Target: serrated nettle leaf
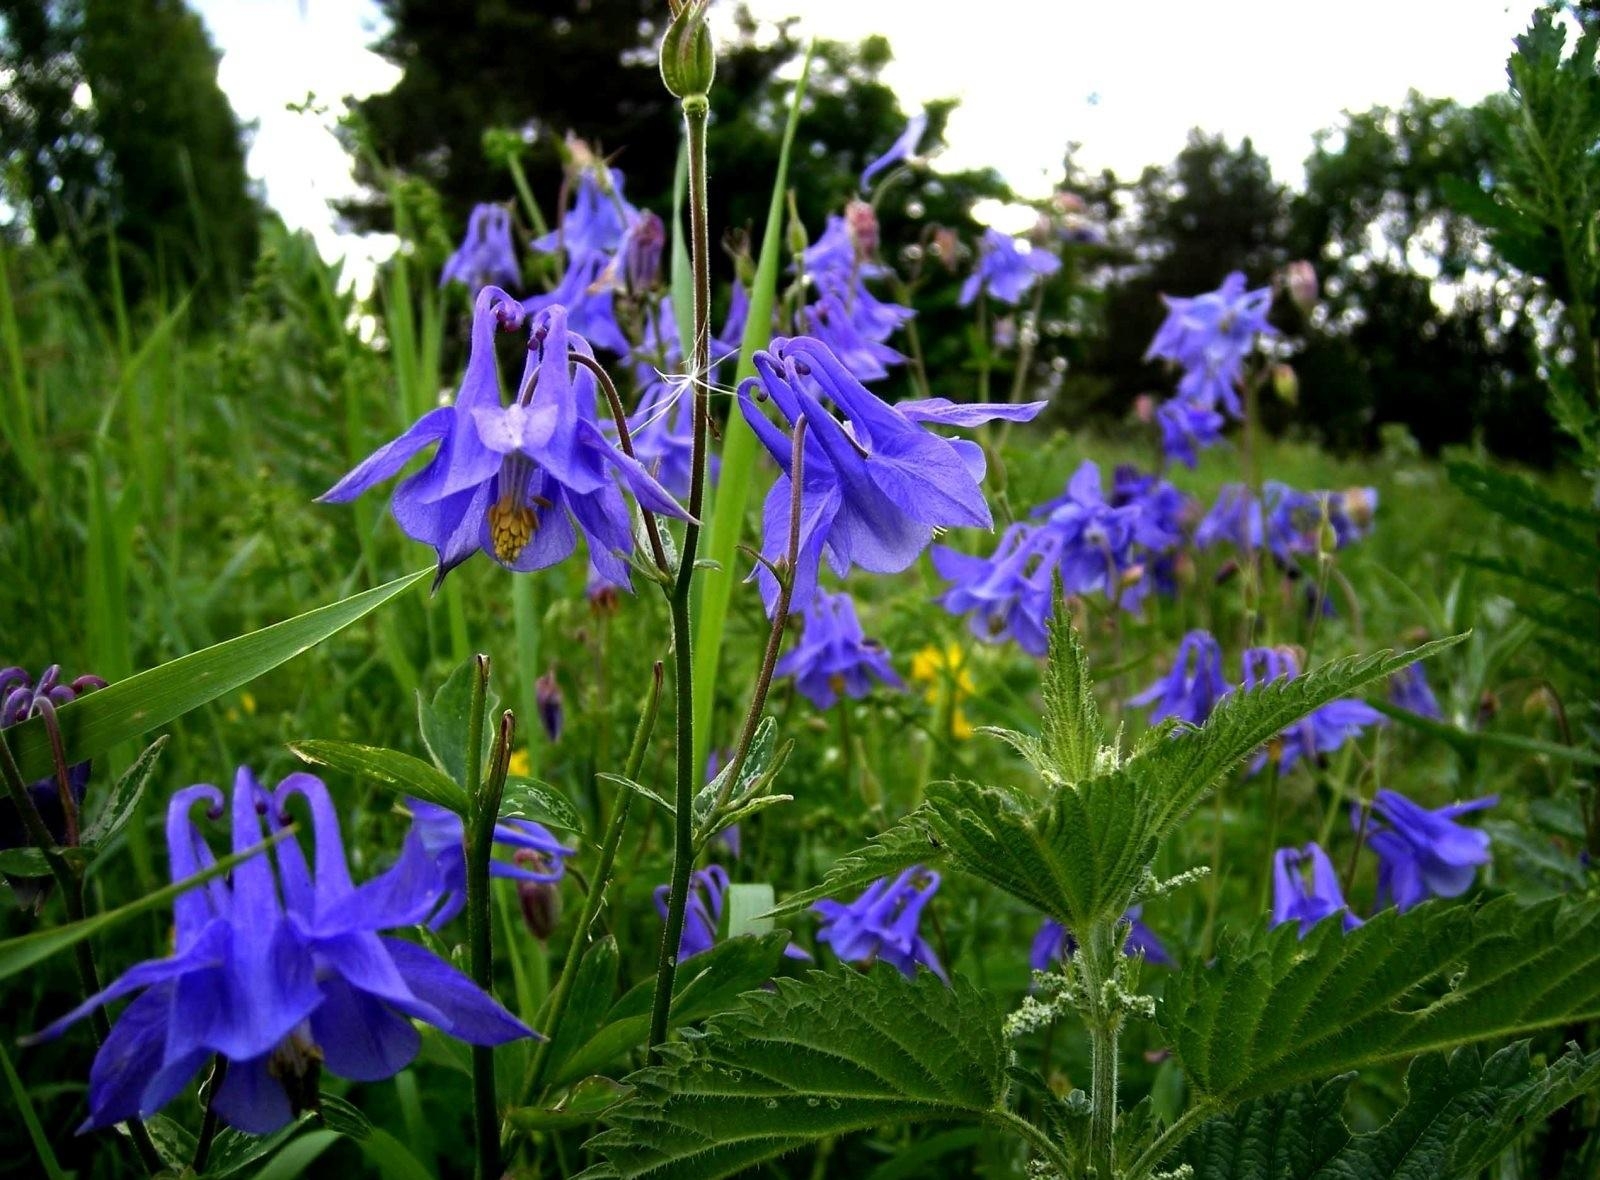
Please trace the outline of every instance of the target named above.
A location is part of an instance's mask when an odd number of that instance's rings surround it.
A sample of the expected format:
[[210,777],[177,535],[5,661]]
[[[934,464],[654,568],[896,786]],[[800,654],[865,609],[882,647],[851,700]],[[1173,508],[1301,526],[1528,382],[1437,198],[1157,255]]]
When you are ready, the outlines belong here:
[[[281,622],[182,657],[77,698],[56,710],[70,764],[89,760],[164,725],[262,675],[334,635],[432,573],[429,568]],[[32,718],[7,729],[6,736],[25,782],[48,776],[53,766],[50,741],[41,718]]]
[[567,831],[582,833],[584,829],[582,818],[568,800],[550,784],[524,776],[508,775],[505,782],[500,812],[502,818],[522,818]]
[[1216,782],[1263,744],[1316,709],[1460,642],[1466,634],[1440,639],[1403,653],[1388,651],[1333,661],[1296,678],[1277,680],[1248,692],[1234,691],[1223,698],[1203,727],[1175,730],[1169,739],[1147,745],[1123,767],[1130,777],[1148,787],[1153,799],[1152,833],[1161,840],[1208,794]]
[[[669,1027],[676,1028],[729,1009],[739,994],[762,985],[777,971],[790,938],[786,931],[776,931],[760,937],[730,938],[713,946],[709,951],[680,962],[675,978]],[[607,1012],[601,1028],[560,1068],[550,1070],[552,1085],[564,1085],[591,1074],[600,1073],[623,1055],[637,1048],[649,1033],[654,980],[645,980],[630,990]]]
[[771,912],[773,917],[795,914],[824,898],[842,898],[858,892],[881,877],[892,876],[915,864],[933,867],[942,863],[948,851],[935,837],[928,820],[929,808],[925,803],[876,837],[864,847],[839,858],[820,884],[790,895]]
[[639,795],[664,809],[669,817],[675,817],[676,812],[675,804],[657,791],[622,775],[607,773],[600,773],[596,777]]
[[1193,960],[1165,989],[1156,1016],[1194,1089],[1223,1105],[1371,1065],[1484,1040],[1520,1036],[1540,1029],[1600,1018],[1600,903],[1551,901],[1526,908],[1504,898],[1481,905],[1429,902],[1404,914],[1386,910],[1347,935],[1337,922],[1323,922],[1302,942],[1291,923],[1225,948],[1211,966]]
[[1164,1162],[1172,1170],[1186,1163],[1204,1180],[1309,1180],[1348,1143],[1350,1135],[1341,1115],[1353,1073],[1334,1078],[1319,1086],[1302,1086],[1279,1094],[1246,1102],[1230,1113],[1206,1120],[1184,1141],[1180,1150]]
[[1045,706],[1042,747],[1061,782],[1074,783],[1094,775],[1105,740],[1104,728],[1095,698],[1086,655],[1072,622],[1063,597],[1058,591],[1050,623],[1049,653],[1041,687]]
[[409,795],[446,808],[460,815],[467,814],[468,801],[461,787],[435,766],[411,755],[388,749],[332,740],[302,740],[289,743],[289,748],[305,762],[345,773],[359,779],[374,781],[403,796]]
[[82,830],[81,843],[86,846],[102,846],[114,837],[134,814],[161,752],[168,739],[166,735],[162,735],[146,748],[104,796],[95,818]]
[[869,972],[810,973],[803,980],[779,979],[773,991],[746,994],[737,1010],[711,1020],[701,1036],[671,1050],[663,1065],[628,1077],[636,1092],[607,1114],[608,1129],[587,1143],[605,1161],[586,1176],[714,1179],[727,1176],[819,1139],[889,1123],[935,1120],[1002,1121],[1005,1116],[1007,1048],[999,1032],[999,1015],[988,998],[960,978],[949,988],[927,972],[913,982],[881,964]]
[[[420,689],[417,695],[419,728],[425,746],[438,768],[455,783],[466,783],[468,736],[471,714],[471,702],[475,681],[480,674],[478,658],[473,656],[455,668],[429,701],[424,699]],[[498,716],[499,697],[491,688],[485,696],[484,718]]]

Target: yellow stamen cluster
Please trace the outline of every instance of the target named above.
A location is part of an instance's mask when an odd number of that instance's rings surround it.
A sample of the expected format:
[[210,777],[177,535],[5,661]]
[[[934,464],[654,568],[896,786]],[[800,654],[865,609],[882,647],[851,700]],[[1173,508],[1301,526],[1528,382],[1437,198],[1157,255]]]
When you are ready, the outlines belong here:
[[494,553],[499,560],[506,563],[514,562],[530,541],[537,528],[537,520],[534,510],[528,505],[514,501],[509,497],[503,496],[489,508],[487,514]]

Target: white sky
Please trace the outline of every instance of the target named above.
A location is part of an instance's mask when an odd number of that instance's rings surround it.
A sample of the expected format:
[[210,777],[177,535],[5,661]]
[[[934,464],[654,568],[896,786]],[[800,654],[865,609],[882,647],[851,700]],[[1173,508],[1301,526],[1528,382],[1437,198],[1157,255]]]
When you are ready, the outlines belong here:
[[[888,36],[897,57],[884,75],[909,112],[930,98],[958,97],[941,163],[953,168],[993,165],[1023,194],[1042,195],[1057,172],[1064,144],[1079,141],[1078,161],[1090,170],[1108,166],[1130,180],[1145,164],[1166,164],[1181,150],[1190,127],[1253,139],[1279,179],[1298,184],[1313,132],[1334,122],[1342,110],[1399,103],[1409,89],[1470,102],[1504,87],[1504,65],[1513,36],[1526,28],[1534,0],[1346,0],[1337,6],[1312,0],[980,0],[749,0],[754,13],[769,20],[803,8],[800,33],[852,40],[878,31]],[[219,78],[242,119],[259,123],[249,165],[288,224],[313,231],[325,255],[353,252],[358,260],[384,248],[337,236],[327,201],[352,192],[348,162],[327,132],[346,94],[363,95],[391,86],[398,73],[366,49],[381,29],[370,0],[193,0],[223,55]],[[326,113],[295,114],[284,108],[314,95]]]

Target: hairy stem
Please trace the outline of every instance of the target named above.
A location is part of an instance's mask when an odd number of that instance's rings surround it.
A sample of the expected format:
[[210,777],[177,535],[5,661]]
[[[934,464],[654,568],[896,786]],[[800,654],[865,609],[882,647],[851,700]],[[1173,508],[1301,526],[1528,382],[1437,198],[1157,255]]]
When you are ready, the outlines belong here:
[[1091,1104],[1087,1159],[1096,1176],[1102,1180],[1111,1180],[1115,1175],[1115,1133],[1117,1110],[1118,1038],[1122,1016],[1110,1006],[1107,985],[1112,977],[1117,946],[1115,924],[1102,921],[1091,925],[1079,954],[1079,965],[1087,1000],[1085,1019],[1091,1043]]
[[[492,842],[511,744],[511,714],[505,714],[489,780],[482,779],[489,666],[488,657],[480,653],[472,685],[467,736],[466,791],[469,802],[466,829],[466,884],[470,975],[477,986],[492,997],[492,924],[489,889]],[[493,1050],[491,1046],[472,1046],[473,1106],[477,1180],[494,1180],[499,1174],[498,1120],[496,1110]]]
[[691,376],[694,401],[690,504],[676,580],[670,594],[675,670],[675,731],[676,749],[674,851],[667,915],[659,954],[648,1049],[652,1063],[666,1034],[693,859],[693,799],[697,782],[693,736],[693,671],[691,595],[703,504],[707,461],[710,291],[706,159],[706,130],[710,105],[702,94],[683,99],[687,143],[693,284],[693,330]]

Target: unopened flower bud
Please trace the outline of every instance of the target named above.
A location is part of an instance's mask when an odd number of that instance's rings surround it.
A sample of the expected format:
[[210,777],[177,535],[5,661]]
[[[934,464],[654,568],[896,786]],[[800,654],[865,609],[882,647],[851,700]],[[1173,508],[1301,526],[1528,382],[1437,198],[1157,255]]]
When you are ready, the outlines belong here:
[[1079,214],[1084,213],[1087,207],[1085,202],[1079,194],[1068,190],[1058,190],[1053,196],[1053,203],[1057,211],[1063,214]]
[[565,154],[572,170],[577,173],[588,172],[594,174],[596,180],[604,186],[609,184],[609,169],[603,167],[599,158],[585,140],[569,132],[565,140]]
[[956,269],[961,249],[959,237],[955,230],[948,227],[940,226],[934,231],[931,244],[932,253],[953,273]]
[[703,100],[711,87],[715,72],[715,48],[706,20],[709,0],[673,0],[673,18],[664,36],[660,53],[660,68],[664,84],[669,92],[680,99],[698,98]]
[[[517,883],[518,898],[524,922],[530,933],[542,942],[547,942],[558,924],[560,912],[559,888],[556,882],[522,880]],[[514,854],[513,859],[520,866],[542,874],[549,872],[549,858],[536,851],[522,848]]]
[[564,704],[563,695],[553,669],[538,678],[535,688],[536,705],[540,721],[550,741],[559,740],[564,724]]
[[879,246],[879,226],[875,211],[870,204],[859,199],[852,199],[845,208],[845,223],[858,261],[865,261],[877,253]]
[[1296,260],[1287,265],[1284,272],[1285,286],[1292,300],[1304,315],[1309,315],[1316,305],[1319,297],[1319,287],[1316,273],[1311,263],[1304,260]]
[[1134,410],[1135,416],[1140,423],[1148,425],[1155,421],[1156,409],[1156,400],[1153,394],[1145,393],[1137,396],[1134,403]]
[[1293,367],[1286,363],[1279,362],[1272,367],[1272,383],[1274,391],[1281,400],[1292,405],[1297,403],[1299,388],[1298,377]]
[[786,226],[786,243],[791,254],[797,258],[804,254],[810,243],[802,220],[799,215],[792,189],[788,196],[788,218]]
[[1342,504],[1345,512],[1356,527],[1364,527],[1372,522],[1377,505],[1377,494],[1374,488],[1366,487],[1352,487],[1345,490],[1342,496]]
[[650,290],[657,284],[660,274],[660,265],[665,239],[664,226],[659,216],[649,210],[636,217],[629,227],[623,246],[625,275],[629,291],[636,293]]

